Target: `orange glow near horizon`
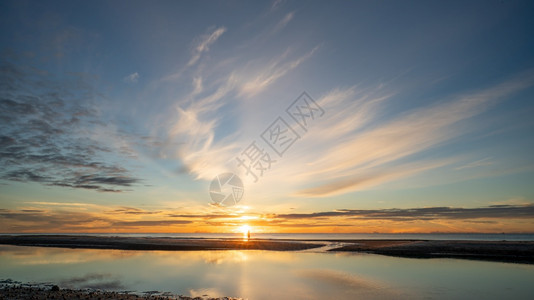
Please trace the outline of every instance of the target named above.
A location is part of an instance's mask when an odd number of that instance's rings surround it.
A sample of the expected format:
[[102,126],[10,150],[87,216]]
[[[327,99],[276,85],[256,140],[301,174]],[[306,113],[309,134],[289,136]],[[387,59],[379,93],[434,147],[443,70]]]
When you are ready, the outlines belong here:
[[452,219],[444,217],[436,217],[431,220],[419,219],[384,218],[380,219],[359,218],[352,216],[323,216],[319,218],[304,216],[267,214],[263,212],[249,212],[245,215],[238,212],[212,211],[204,212],[196,211],[181,212],[170,210],[146,210],[130,207],[92,207],[88,209],[67,207],[41,206],[36,205],[4,210],[4,215],[13,215],[13,218],[0,218],[0,232],[5,233],[238,233],[246,236],[249,231],[253,234],[264,233],[431,233],[435,232],[448,233],[460,232],[467,233],[533,233],[534,220],[523,218],[518,219],[501,218]]
[[239,233],[240,231],[243,235],[243,239],[248,240],[250,235],[251,229],[251,227],[247,224],[245,224],[239,227]]

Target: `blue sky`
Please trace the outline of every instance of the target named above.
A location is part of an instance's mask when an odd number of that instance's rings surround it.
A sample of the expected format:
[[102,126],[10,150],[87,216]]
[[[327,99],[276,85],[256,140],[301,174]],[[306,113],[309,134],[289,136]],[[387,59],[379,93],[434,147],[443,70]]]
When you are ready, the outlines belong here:
[[[0,221],[8,231],[226,231],[247,222],[259,231],[380,231],[387,232],[416,231],[534,231],[532,220],[534,197],[533,121],[534,67],[534,5],[526,1],[330,1],[157,1],[153,2],[133,1],[0,1],[0,50],[2,54],[1,123]],[[245,196],[237,206],[226,208],[211,206],[208,190],[211,179],[224,172],[236,173],[244,182]],[[300,136],[280,158],[262,139],[261,135],[280,116]],[[236,161],[253,141],[275,161],[257,180]],[[305,91],[325,113],[310,118],[304,131],[285,110]],[[376,213],[398,208],[397,216]],[[312,213],[324,213],[325,218],[317,221]],[[292,213],[310,217],[292,218]]]

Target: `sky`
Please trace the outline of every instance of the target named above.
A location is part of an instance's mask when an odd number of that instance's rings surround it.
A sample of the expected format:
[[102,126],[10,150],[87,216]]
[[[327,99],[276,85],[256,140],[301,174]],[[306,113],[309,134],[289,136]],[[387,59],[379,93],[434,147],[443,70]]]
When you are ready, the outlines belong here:
[[[381,232],[385,233],[432,232],[534,232],[534,34],[534,3],[526,1],[275,1],[0,1],[0,232],[142,232],[235,232],[248,227],[254,232]],[[211,181],[229,177],[221,174],[233,174],[237,180],[218,191]],[[240,202],[220,202],[216,195],[230,195]]]

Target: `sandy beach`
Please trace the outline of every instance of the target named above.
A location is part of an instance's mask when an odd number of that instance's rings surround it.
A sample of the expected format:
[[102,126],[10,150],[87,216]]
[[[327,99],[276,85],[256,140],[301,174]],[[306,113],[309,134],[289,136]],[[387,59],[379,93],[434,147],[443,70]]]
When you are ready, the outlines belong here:
[[340,245],[326,249],[331,252],[360,252],[402,257],[419,258],[457,258],[521,263],[534,264],[534,242],[530,241],[466,241],[444,240],[292,240],[252,239],[248,240],[240,239],[193,239],[187,238],[123,237],[72,235],[1,235],[0,244],[48,247],[100,249],[185,251],[204,250],[257,250],[294,251],[315,249],[329,245]]

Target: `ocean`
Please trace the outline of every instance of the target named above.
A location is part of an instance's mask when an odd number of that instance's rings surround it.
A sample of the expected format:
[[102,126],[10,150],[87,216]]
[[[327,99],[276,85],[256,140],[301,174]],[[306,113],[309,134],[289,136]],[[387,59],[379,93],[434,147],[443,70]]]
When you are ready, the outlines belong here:
[[[251,232],[252,238],[263,239],[281,239],[304,240],[346,240],[369,239],[397,239],[401,240],[405,239],[414,240],[464,240],[487,241],[534,241],[534,234],[502,233],[392,233],[297,233],[257,233]],[[161,237],[184,238],[221,239],[236,238],[242,238],[244,234],[238,233],[69,233],[74,235],[108,236],[133,237]],[[67,233],[50,233],[56,235],[70,235]],[[22,234],[12,234],[15,235],[24,235]]]

